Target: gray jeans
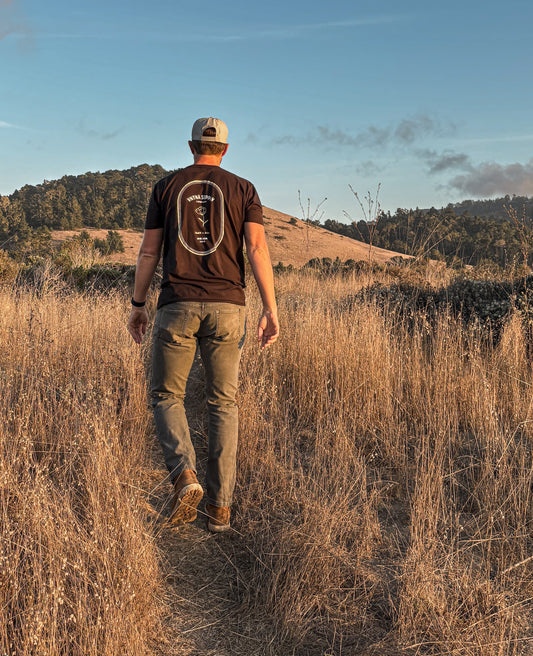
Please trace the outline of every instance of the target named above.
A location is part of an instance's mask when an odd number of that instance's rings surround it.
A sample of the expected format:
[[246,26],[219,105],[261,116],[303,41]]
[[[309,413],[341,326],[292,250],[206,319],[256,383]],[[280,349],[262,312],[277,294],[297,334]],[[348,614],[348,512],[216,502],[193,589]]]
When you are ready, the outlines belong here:
[[238,434],[238,411],[236,400],[240,355],[245,333],[246,311],[243,306],[216,302],[176,302],[162,307],[157,311],[153,337],[151,396],[157,435],[160,442],[167,467],[173,481],[185,469],[196,470],[196,455],[191,440],[183,402],[188,378],[198,343],[205,371],[208,414],[208,459],[206,475],[207,503],[218,506],[230,506],[235,484],[236,458]]

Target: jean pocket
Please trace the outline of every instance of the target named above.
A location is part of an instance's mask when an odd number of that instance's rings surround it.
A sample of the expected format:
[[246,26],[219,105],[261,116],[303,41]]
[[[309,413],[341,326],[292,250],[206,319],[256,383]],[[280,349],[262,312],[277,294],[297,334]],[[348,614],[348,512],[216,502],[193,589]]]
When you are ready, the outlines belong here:
[[171,343],[179,343],[185,338],[189,338],[193,336],[191,330],[191,311],[185,308],[178,308],[170,306],[163,306],[160,310],[154,326],[155,337],[163,341]]
[[239,341],[243,338],[245,330],[245,323],[246,315],[244,307],[228,307],[228,309],[219,309],[216,313],[216,327],[215,336],[218,340],[225,341]]

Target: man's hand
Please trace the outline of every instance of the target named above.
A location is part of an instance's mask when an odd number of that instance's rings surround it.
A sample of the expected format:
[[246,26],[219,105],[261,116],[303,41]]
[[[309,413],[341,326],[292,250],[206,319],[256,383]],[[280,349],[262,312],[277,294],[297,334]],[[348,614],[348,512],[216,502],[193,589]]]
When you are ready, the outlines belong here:
[[258,324],[258,331],[257,336],[261,349],[269,346],[277,340],[279,333],[279,326],[277,314],[275,311],[270,311],[264,310]]
[[148,320],[148,315],[145,307],[139,308],[134,307],[131,311],[128,322],[128,330],[134,340],[137,344],[141,344],[144,335],[146,331]]

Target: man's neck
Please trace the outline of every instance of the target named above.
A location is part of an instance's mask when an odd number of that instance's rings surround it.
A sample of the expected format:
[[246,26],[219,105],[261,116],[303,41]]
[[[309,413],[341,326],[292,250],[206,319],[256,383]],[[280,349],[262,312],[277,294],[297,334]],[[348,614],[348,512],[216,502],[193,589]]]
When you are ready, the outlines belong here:
[[222,158],[222,156],[216,155],[198,155],[194,154],[194,164],[203,165],[220,166]]

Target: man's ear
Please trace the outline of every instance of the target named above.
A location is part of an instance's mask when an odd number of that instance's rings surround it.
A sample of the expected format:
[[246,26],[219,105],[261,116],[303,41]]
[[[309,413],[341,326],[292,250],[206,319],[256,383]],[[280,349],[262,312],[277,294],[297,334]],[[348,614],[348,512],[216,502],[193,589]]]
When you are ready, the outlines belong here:
[[196,153],[194,149],[192,141],[188,141],[188,143],[190,150],[193,155],[197,154]]
[[228,143],[226,144],[221,156],[222,158],[226,153],[228,149],[229,145]]

